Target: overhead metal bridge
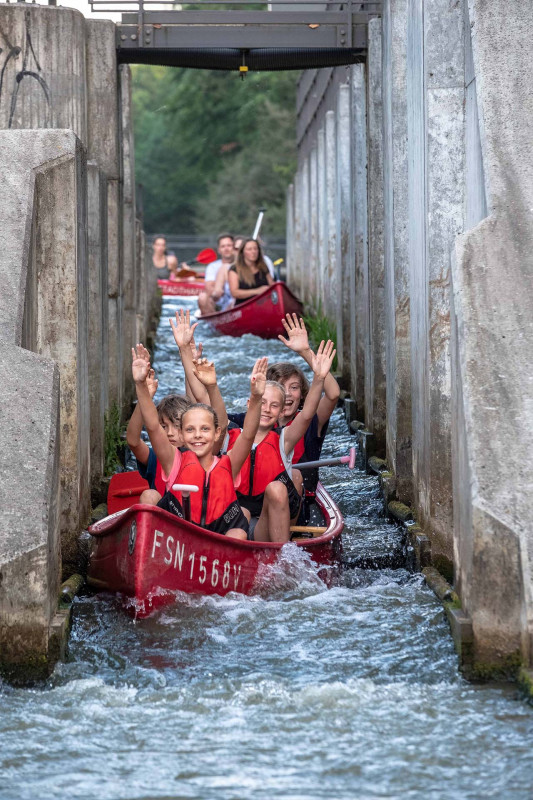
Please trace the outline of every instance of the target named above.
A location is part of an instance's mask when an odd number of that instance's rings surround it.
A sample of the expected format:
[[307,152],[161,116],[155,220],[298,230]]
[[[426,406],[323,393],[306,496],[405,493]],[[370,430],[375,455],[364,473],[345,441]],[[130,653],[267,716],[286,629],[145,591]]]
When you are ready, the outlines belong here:
[[381,14],[381,0],[348,0],[342,3],[319,0],[277,0],[269,4],[247,0],[199,0],[191,4],[179,4],[172,0],[89,0],[93,11],[122,12],[122,20],[117,25],[117,54],[119,62],[239,71],[244,75],[248,70],[264,70],[268,71],[330,67],[361,62],[366,58],[368,20]]

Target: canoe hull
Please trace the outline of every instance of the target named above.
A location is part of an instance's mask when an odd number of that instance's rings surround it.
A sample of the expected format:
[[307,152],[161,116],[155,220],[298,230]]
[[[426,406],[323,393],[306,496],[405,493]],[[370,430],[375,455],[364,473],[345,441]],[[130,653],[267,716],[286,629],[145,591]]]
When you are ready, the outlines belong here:
[[[93,546],[87,580],[94,588],[121,593],[124,597],[126,608],[137,617],[145,617],[155,609],[172,602],[176,591],[192,593],[225,595],[229,592],[253,593],[261,565],[273,564],[278,558],[282,544],[243,542],[212,533],[154,506],[136,504],[93,525],[89,530],[93,537]],[[319,483],[317,501],[325,520],[326,532],[314,539],[298,540],[297,545],[308,551],[313,560],[324,567],[322,577],[327,581],[340,562],[343,520],[338,508]]]
[[200,320],[207,322],[221,334],[233,336],[239,336],[249,333],[267,339],[277,338],[279,334],[286,334],[281,322],[286,313],[301,315],[303,310],[302,304],[298,299],[283,282],[276,282],[260,294],[228,310],[201,316]]
[[205,287],[204,281],[194,279],[174,280],[168,280],[158,279],[158,285],[162,292],[163,296],[197,296]]

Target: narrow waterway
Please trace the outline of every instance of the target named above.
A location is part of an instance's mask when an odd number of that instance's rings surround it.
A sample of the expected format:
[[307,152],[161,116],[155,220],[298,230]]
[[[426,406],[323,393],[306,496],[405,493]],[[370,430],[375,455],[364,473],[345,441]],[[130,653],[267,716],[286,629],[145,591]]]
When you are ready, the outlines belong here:
[[[132,622],[112,596],[86,596],[76,599],[69,662],[59,665],[46,685],[28,691],[0,685],[0,798],[8,800],[82,798],[99,800],[212,799],[352,800],[356,798],[533,798],[533,712],[510,686],[470,685],[461,678],[442,608],[420,577],[392,567],[402,550],[401,532],[382,518],[375,478],[336,467],[322,476],[345,514],[344,553],[346,564],[340,586],[327,590],[304,555],[288,544],[269,593],[251,597],[178,597],[176,603],[144,621]],[[240,410],[247,396],[249,370],[259,354],[285,360],[289,354],[283,345],[249,336],[240,339],[218,338],[202,330],[206,354],[216,362],[221,388],[231,410]],[[154,361],[160,381],[159,396],[184,386],[167,317],[182,303],[175,300],[164,303]],[[340,412],[336,412],[325,446],[325,454],[346,450],[352,442]],[[362,569],[373,557],[382,569]]]

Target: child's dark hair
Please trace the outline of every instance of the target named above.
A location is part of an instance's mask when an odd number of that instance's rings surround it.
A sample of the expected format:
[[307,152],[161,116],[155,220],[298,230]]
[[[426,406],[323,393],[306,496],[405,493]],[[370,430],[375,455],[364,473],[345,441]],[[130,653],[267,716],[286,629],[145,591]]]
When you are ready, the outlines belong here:
[[215,429],[219,427],[219,423],[217,414],[215,410],[210,406],[206,404],[202,403],[191,403],[184,411],[181,416],[181,424],[183,427],[183,419],[186,413],[192,410],[197,409],[201,409],[207,411],[212,415]]
[[172,394],[164,397],[156,406],[160,423],[161,423],[164,416],[174,424],[179,425],[183,413],[192,406],[192,402],[187,396]]
[[267,380],[272,380],[281,383],[294,375],[298,378],[300,384],[301,392],[300,408],[302,407],[309,390],[309,384],[305,375],[301,369],[292,363],[288,362],[279,362],[269,366],[267,370]]

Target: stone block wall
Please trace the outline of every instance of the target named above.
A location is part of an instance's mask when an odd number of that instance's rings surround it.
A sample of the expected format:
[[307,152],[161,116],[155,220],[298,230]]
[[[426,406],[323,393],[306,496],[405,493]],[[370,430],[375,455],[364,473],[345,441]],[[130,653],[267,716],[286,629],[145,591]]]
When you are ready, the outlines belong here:
[[[104,449],[103,418],[112,403],[125,404],[129,346],[136,340],[145,339],[153,314],[156,283],[145,263],[146,245],[140,221],[136,219],[130,74],[129,67],[117,68],[114,23],[84,18],[79,12],[63,7],[0,4],[0,170],[3,179],[0,197],[0,269],[3,289],[0,295],[0,337],[2,344],[0,401],[15,421],[3,426],[2,503],[0,517],[0,641],[4,667],[29,660],[44,674],[61,651],[61,626],[55,620],[60,576],[78,569],[78,535],[88,522],[92,487],[102,476]],[[30,401],[33,382],[36,394],[34,408]]]
[[[328,79],[304,72],[299,84],[299,166],[290,195],[289,221],[294,243],[288,255],[288,276],[309,303],[319,303],[337,327],[341,371],[350,383],[355,412],[372,434],[374,452],[387,458],[398,499],[409,505],[430,541],[432,561],[455,585],[474,635],[472,671],[483,674],[521,662],[531,665],[532,597],[531,568],[533,541],[526,507],[530,477],[531,386],[533,237],[531,152],[533,52],[528,45],[533,29],[533,6],[494,0],[383,0],[382,15],[369,23],[367,63],[334,70]],[[305,259],[306,246],[314,246],[316,230],[319,241],[311,261]]]

